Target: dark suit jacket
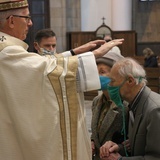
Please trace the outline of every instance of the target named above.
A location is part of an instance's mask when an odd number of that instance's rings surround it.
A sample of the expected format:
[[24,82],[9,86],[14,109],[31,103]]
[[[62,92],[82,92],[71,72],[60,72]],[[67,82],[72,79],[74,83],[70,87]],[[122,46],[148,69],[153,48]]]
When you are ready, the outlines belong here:
[[156,93],[151,91],[148,87],[145,87],[137,104],[137,109],[135,115],[135,119],[133,125],[129,124],[129,137],[131,148],[131,157],[124,157],[121,159],[126,160],[160,160],[160,95]]

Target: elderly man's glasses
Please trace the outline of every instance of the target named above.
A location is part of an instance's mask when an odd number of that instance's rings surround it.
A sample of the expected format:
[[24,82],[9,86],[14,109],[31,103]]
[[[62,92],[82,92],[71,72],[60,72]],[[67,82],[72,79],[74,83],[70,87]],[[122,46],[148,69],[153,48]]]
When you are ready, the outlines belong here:
[[10,16],[22,18],[25,18],[27,23],[31,20],[31,16],[27,16],[17,15],[11,15],[5,19],[9,19]]

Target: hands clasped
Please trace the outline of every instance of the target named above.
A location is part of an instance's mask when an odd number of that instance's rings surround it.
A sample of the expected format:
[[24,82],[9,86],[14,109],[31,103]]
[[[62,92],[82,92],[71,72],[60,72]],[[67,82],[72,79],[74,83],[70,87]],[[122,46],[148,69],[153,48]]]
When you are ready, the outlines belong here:
[[100,157],[104,160],[116,160],[122,156],[118,153],[119,149],[119,146],[115,143],[111,141],[107,141],[100,149]]
[[[100,149],[100,155],[101,159],[106,160],[117,160],[122,156],[118,153],[120,149],[119,145],[111,141],[107,141]],[[129,140],[126,140],[122,142],[122,144],[127,150],[129,153],[131,150]]]

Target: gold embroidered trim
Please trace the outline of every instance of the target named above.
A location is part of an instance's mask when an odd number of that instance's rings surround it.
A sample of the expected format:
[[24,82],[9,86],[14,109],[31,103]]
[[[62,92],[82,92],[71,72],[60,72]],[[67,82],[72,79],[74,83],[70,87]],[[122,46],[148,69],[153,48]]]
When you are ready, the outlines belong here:
[[[77,94],[76,89],[76,76],[78,65],[78,61],[76,56],[70,57],[69,58],[67,67],[67,71],[66,75],[64,79],[65,81],[63,85],[66,87],[66,97],[63,97],[62,88],[60,80],[60,76],[62,75],[63,71],[65,68],[64,61],[64,57],[63,57],[59,54],[55,54],[56,57],[59,57],[57,61],[57,66],[48,76],[53,88],[56,95],[59,106],[60,116],[60,124],[62,137],[63,149],[64,159],[67,160],[71,159],[76,160],[77,158],[77,129],[78,121],[77,123],[78,117],[78,110],[79,106],[78,99],[76,95]],[[68,121],[70,128],[66,128],[66,120]],[[65,106],[64,101],[67,101],[67,105]],[[68,111],[66,111],[65,107],[67,107],[68,104]],[[69,134],[67,133],[67,129],[70,130]],[[69,137],[70,143],[68,142],[67,137]],[[69,119],[65,118],[68,117]]]
[[1,3],[0,6],[0,11],[8,10],[13,9],[27,7],[28,5],[28,4],[27,0],[23,0],[19,1],[5,3]]

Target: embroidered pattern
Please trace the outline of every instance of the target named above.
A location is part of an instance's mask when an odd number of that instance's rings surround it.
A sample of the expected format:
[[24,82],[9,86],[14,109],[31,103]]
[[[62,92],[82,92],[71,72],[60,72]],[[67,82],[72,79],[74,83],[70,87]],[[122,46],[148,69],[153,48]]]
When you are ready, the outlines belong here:
[[7,39],[3,36],[1,38],[0,36],[0,41],[4,42],[3,41]]
[[28,5],[28,4],[27,0],[21,0],[19,1],[11,2],[11,1],[7,3],[1,3],[0,6],[0,11],[6,10],[20,8],[29,6]]

